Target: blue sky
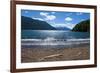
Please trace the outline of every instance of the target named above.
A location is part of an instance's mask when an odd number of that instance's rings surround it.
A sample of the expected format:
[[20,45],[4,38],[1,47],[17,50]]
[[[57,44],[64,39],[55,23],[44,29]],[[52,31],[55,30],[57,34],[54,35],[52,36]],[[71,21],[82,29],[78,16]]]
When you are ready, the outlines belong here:
[[90,19],[90,13],[76,12],[60,12],[56,11],[58,12],[54,11],[44,11],[30,10],[21,10],[21,15],[23,16],[30,17],[30,18],[39,20],[48,22],[51,26],[56,27],[67,27],[71,29],[78,23],[85,20]]

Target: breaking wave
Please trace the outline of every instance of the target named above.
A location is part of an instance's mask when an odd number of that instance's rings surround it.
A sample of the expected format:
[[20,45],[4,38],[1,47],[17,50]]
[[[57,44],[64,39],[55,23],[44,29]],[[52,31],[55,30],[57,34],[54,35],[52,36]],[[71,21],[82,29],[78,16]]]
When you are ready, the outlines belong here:
[[82,38],[78,39],[57,39],[50,37],[49,37],[45,39],[21,39],[21,44],[24,45],[71,45],[76,44],[89,43],[90,41],[90,39],[89,38],[81,39]]

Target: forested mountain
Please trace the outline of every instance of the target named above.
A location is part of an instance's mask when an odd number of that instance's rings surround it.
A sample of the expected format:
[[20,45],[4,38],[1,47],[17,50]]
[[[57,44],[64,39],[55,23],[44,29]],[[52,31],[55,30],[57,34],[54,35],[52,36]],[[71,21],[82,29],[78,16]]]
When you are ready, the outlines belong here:
[[81,32],[89,32],[90,30],[90,20],[89,19],[87,20],[79,22],[81,23],[76,24],[76,26],[71,30],[76,32],[78,32],[76,31]]
[[24,30],[22,29],[27,30],[55,30],[55,28],[51,26],[51,25],[44,21],[36,20],[28,17],[22,16],[21,17],[21,29]]

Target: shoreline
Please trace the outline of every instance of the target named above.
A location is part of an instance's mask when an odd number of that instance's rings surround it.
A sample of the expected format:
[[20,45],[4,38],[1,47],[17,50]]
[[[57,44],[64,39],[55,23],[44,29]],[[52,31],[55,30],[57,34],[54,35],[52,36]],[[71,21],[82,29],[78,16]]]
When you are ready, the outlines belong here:
[[35,62],[40,62],[55,61],[67,61],[71,60],[69,61],[74,60],[85,60],[90,59],[90,49],[89,45],[86,45],[77,47],[61,48],[54,48],[56,49],[50,48],[49,49],[43,48],[38,49],[40,48],[31,48],[33,47],[29,48],[25,48],[25,47],[21,49],[21,61],[22,63]]

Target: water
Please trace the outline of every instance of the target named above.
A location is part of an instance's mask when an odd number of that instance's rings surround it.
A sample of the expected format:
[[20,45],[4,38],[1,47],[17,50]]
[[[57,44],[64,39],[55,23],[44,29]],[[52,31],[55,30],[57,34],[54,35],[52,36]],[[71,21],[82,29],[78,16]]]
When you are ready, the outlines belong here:
[[47,47],[51,48],[49,47],[54,48],[59,48],[57,47],[62,48],[74,46],[77,46],[85,44],[89,44],[90,42],[90,38],[89,40],[90,36],[90,33],[88,32],[77,32],[67,31],[63,31],[59,30],[61,31],[57,30],[59,31],[53,30],[22,30],[21,37],[21,41],[22,47],[28,47],[41,48],[39,47],[45,48],[49,48]]
[[74,39],[72,38],[76,39],[81,38],[82,39],[89,38],[90,37],[89,32],[75,32],[67,31],[63,31],[49,30],[22,30],[22,39],[45,39],[49,37],[57,39]]

